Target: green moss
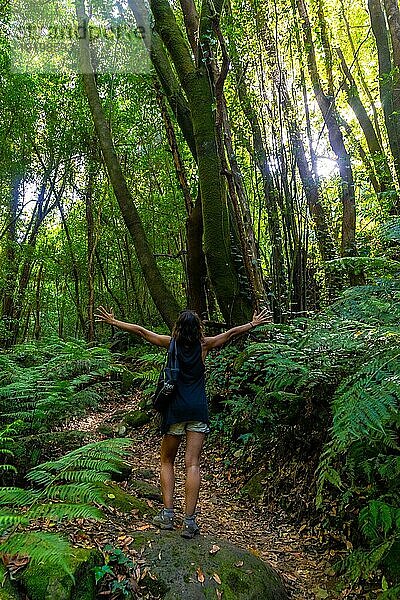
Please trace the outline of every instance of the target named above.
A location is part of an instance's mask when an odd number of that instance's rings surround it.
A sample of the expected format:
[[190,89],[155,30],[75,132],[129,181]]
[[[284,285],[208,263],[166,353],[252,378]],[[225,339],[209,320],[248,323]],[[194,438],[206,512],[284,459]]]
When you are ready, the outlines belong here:
[[[206,598],[215,599],[217,589],[221,590],[224,600],[287,600],[287,595],[278,576],[271,567],[254,556],[222,540],[208,537],[200,537],[190,541],[181,539],[177,532],[143,532],[135,537],[135,547],[139,549],[144,548],[143,557],[150,566],[151,573],[157,576],[157,581],[163,584],[168,590],[163,600],[186,600]],[[202,585],[198,582],[196,572],[199,566],[206,577]],[[221,549],[212,556],[209,550],[216,542]],[[217,583],[212,576],[217,573],[222,583]]]
[[126,426],[134,429],[142,426],[150,422],[151,418],[149,414],[145,412],[139,410],[135,410],[125,414],[123,418],[123,422]]
[[251,477],[249,481],[242,487],[241,493],[248,496],[253,500],[258,501],[262,499],[265,490],[265,486],[263,482],[266,476],[265,470],[263,470]]
[[154,514],[156,511],[148,506],[147,503],[143,502],[133,495],[130,494],[121,489],[117,484],[111,483],[104,484],[102,483],[98,483],[98,488],[104,491],[104,499],[107,505],[117,509],[125,513],[131,513],[133,510],[138,511],[141,517]]
[[19,600],[20,596],[15,588],[8,578],[6,574],[6,570],[3,564],[0,561],[0,600]]
[[28,596],[32,600],[93,600],[96,595],[96,588],[94,574],[94,567],[103,561],[102,556],[96,549],[90,549],[74,548],[71,553],[70,558],[70,569],[74,577],[74,581],[67,573],[60,573],[60,569],[52,565],[29,565],[21,577],[21,585]]
[[162,498],[158,487],[152,484],[145,481],[139,480],[134,480],[130,482],[132,488],[139,497],[147,498],[152,500],[161,501]]
[[101,424],[103,425],[98,426],[96,431],[101,434],[107,437],[113,437],[115,432],[114,433],[114,429],[112,426],[105,424]]
[[153,479],[155,476],[155,472],[150,469],[137,469],[133,474],[133,476],[139,479]]
[[122,374],[121,385],[123,394],[124,393],[129,392],[135,385],[138,381],[137,375],[125,368]]

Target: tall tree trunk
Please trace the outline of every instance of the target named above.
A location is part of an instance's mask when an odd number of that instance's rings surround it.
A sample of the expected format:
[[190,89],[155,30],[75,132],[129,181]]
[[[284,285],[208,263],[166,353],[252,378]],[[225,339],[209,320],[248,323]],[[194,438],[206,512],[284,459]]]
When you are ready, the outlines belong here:
[[187,252],[186,269],[188,285],[187,293],[188,305],[200,315],[206,318],[207,308],[205,290],[206,263],[202,245],[202,237],[203,229],[202,225],[201,196],[199,193],[195,204],[192,198],[186,174],[186,170],[180,154],[173,126],[166,107],[163,95],[157,82],[156,87],[157,96],[161,112],[170,149],[173,157],[175,169],[184,199],[187,216],[186,225],[186,240]]
[[282,236],[280,225],[279,209],[276,198],[277,194],[269,165],[269,157],[263,139],[261,127],[255,110],[248,95],[244,74],[237,63],[235,73],[239,99],[244,114],[250,126],[253,139],[253,145],[255,162],[262,178],[267,220],[267,228],[270,242],[271,252],[271,260],[270,258],[273,285],[272,290],[272,310],[274,314],[274,320],[279,322],[281,318],[281,309],[280,300],[283,296],[286,285],[285,270],[283,259]]
[[144,0],[128,0],[128,4],[134,15],[138,27],[143,27],[146,33],[143,39],[158,78],[165,93],[172,111],[178,123],[187,144],[195,160],[197,160],[197,154],[190,109],[187,99],[186,99],[179,81],[172,67],[163,43],[158,33],[150,26],[151,18],[149,10]]
[[[25,250],[25,257],[21,266],[13,300],[13,317],[11,329],[11,340],[13,344],[17,343],[24,306],[25,295],[29,284],[31,272],[34,262],[34,252],[39,231],[44,220],[54,206],[50,204],[51,193],[47,191],[47,187],[49,175],[49,170],[46,170],[42,184],[33,210],[31,219],[27,229],[24,246]],[[57,171],[53,174],[55,179]]]
[[355,196],[353,176],[350,158],[345,146],[343,136],[339,124],[334,98],[325,94],[323,90],[317,65],[311,25],[306,6],[305,0],[296,0],[301,20],[304,42],[304,48],[306,53],[308,69],[315,96],[328,132],[328,136],[332,149],[336,155],[341,181],[341,198],[343,211],[341,245],[342,255],[349,256],[356,254],[355,239],[356,213],[355,208]]
[[44,269],[43,263],[40,263],[36,279],[35,296],[35,307],[34,316],[35,320],[34,327],[34,336],[36,340],[39,340],[41,336],[41,315],[40,313],[41,309],[40,298],[41,286],[43,275],[43,267]]
[[0,346],[9,347],[12,343],[12,335],[14,319],[14,295],[16,284],[18,271],[18,267],[16,255],[16,225],[20,192],[20,187],[22,180],[22,176],[16,176],[13,182],[10,195],[9,208],[9,225],[5,233],[5,241],[6,247],[5,251],[6,261],[6,270],[4,288],[2,291],[2,318],[4,329],[4,335],[0,342]]
[[345,24],[349,44],[353,54],[352,64],[356,66],[359,79],[363,90],[368,100],[370,109],[372,113],[376,133],[382,147],[382,138],[380,126],[380,121],[378,111],[375,105],[375,102],[371,92],[369,83],[366,80],[363,66],[361,65],[358,57],[359,53],[359,49],[356,49],[354,43],[350,24],[346,14],[346,9],[344,0],[340,0],[341,10],[341,16]]
[[78,320],[83,334],[85,333],[86,327],[86,323],[82,307],[80,289],[80,276],[78,266],[73,247],[73,244],[67,220],[65,217],[64,210],[59,196],[57,199],[57,205],[60,215],[67,242],[68,249],[70,254],[72,274],[74,285],[74,293],[73,297],[76,308]]
[[336,48],[340,61],[342,71],[346,79],[342,82],[342,87],[346,93],[348,102],[352,109],[358,121],[363,132],[379,183],[379,188],[378,192],[384,192],[388,187],[394,189],[393,181],[386,158],[375,128],[361,100],[357,86],[353,76],[346,62],[341,49]]
[[[248,299],[242,295],[238,276],[234,267],[231,253],[229,223],[225,184],[221,170],[221,164],[217,146],[214,107],[214,99],[207,70],[202,62],[196,67],[188,45],[178,25],[168,0],[151,0],[151,8],[154,16],[156,29],[163,41],[171,57],[183,89],[186,94],[191,112],[197,155],[199,182],[202,202],[203,222],[203,245],[210,277],[222,314],[228,323],[239,322],[251,316],[252,308]],[[212,35],[211,15],[208,5],[203,4],[199,45],[203,43],[206,35]]]
[[156,306],[162,317],[168,326],[172,326],[179,312],[179,305],[164,281],[162,277],[143,227],[141,220],[128,187],[117,156],[108,124],[100,99],[92,66],[88,38],[88,18],[85,13],[84,2],[80,0],[76,0],[76,6],[79,28],[82,33],[79,37],[81,69],[84,86],[102,152],[109,176],[125,223],[132,237],[139,262],[151,295]]
[[92,151],[89,157],[89,161],[88,170],[89,168],[88,179],[85,194],[85,205],[87,232],[87,271],[88,291],[87,314],[87,324],[86,337],[88,342],[93,342],[95,338],[94,311],[94,282],[95,272],[94,268],[95,238],[95,234],[93,210],[93,191],[95,174],[94,169],[94,152]]
[[227,180],[230,200],[233,208],[245,271],[249,286],[253,306],[258,309],[265,296],[262,274],[260,264],[258,249],[255,241],[255,237],[250,209],[243,182],[243,178],[237,160],[233,142],[227,104],[224,92],[224,86],[230,65],[230,61],[225,41],[220,28],[219,15],[213,17],[213,29],[218,40],[222,55],[222,65],[214,84],[217,110],[217,122],[218,146],[222,168]]
[[[380,96],[389,143],[393,158],[398,181],[400,183],[400,104],[399,75],[393,71],[394,65],[392,58],[389,43],[389,34],[386,24],[385,17],[380,0],[368,0],[368,7],[370,15],[372,30],[375,38],[378,56],[379,72],[379,84]],[[391,15],[391,9],[388,2],[388,10]]]
[[129,240],[128,235],[124,235],[124,246],[125,250],[129,276],[131,290],[131,294],[133,298],[134,304],[134,308],[140,318],[141,322],[145,322],[146,317],[143,308],[142,302],[139,295],[139,291],[134,272],[132,264],[131,252],[131,248],[129,244]]
[[124,318],[125,314],[124,306],[123,304],[114,293],[110,285],[97,247],[96,246],[95,251],[96,262],[103,280],[104,285],[114,304],[118,309],[119,314]]

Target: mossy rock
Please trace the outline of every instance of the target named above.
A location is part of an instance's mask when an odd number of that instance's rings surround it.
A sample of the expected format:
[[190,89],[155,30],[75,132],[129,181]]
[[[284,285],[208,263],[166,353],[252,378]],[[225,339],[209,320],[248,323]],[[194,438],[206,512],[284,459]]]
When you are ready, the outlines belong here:
[[[150,572],[158,578],[155,582],[148,582],[149,591],[159,593],[164,600],[189,600],[216,599],[216,590],[221,591],[223,600],[287,600],[288,596],[279,575],[268,565],[255,556],[223,540],[208,536],[202,536],[189,540],[182,539],[178,532],[169,532],[163,531],[159,533],[145,532],[135,535],[135,548],[144,548],[143,556],[150,568]],[[214,555],[209,552],[215,543],[220,548]],[[214,575],[221,580],[220,584],[214,579]],[[204,582],[199,580],[203,574]]]
[[114,483],[103,484],[103,483],[96,484],[101,491],[102,489],[104,493],[103,497],[107,505],[116,509],[124,513],[129,513],[137,510],[140,517],[155,515],[156,510],[150,507],[146,503],[135,496],[126,492]]
[[137,479],[130,482],[130,486],[139,497],[141,497],[160,502],[162,501],[162,497],[160,491],[158,487],[152,484],[142,480]]
[[151,416],[146,412],[138,410],[134,410],[129,412],[124,415],[123,419],[123,423],[129,428],[134,429],[141,427],[146,424],[150,422]]
[[106,436],[107,438],[111,438],[115,436],[115,430],[111,425],[104,423],[97,427],[96,432],[100,433],[102,435]]
[[121,379],[121,388],[123,393],[126,393],[130,391],[138,382],[138,376],[133,372],[128,369],[124,369]]
[[150,469],[137,469],[132,473],[132,477],[139,479],[150,479],[150,480],[154,479],[155,476],[156,478],[156,472]]
[[266,472],[263,468],[262,470],[250,478],[250,480],[241,488],[241,493],[249,497],[253,500],[259,502],[263,497],[265,490],[265,485],[263,482],[266,477]]
[[6,569],[0,561],[0,600],[19,600],[20,596],[17,590],[10,580],[6,574]]
[[22,575],[20,580],[21,586],[31,600],[93,600],[96,596],[96,587],[94,573],[94,566],[103,564],[103,558],[100,552],[94,549],[73,548],[71,552],[69,566],[74,577],[74,581],[69,574],[61,572],[59,568],[52,565],[29,565]]
[[113,481],[120,482],[126,481],[130,479],[131,478],[132,470],[131,466],[127,464],[119,467],[120,473],[113,473],[112,477]]

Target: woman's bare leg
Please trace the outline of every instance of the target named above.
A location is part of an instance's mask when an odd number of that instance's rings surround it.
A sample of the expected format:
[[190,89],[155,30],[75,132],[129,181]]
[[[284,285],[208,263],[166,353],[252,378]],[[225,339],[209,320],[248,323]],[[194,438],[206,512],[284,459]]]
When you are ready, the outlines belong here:
[[199,495],[200,481],[200,457],[203,444],[205,438],[205,434],[191,431],[186,431],[186,444],[185,459],[186,473],[185,496],[185,514],[187,517],[193,515],[195,511]]
[[160,478],[163,501],[164,507],[167,509],[173,509],[173,499],[175,482],[174,463],[176,456],[182,437],[181,435],[173,435],[167,434],[163,436],[161,447],[161,463]]

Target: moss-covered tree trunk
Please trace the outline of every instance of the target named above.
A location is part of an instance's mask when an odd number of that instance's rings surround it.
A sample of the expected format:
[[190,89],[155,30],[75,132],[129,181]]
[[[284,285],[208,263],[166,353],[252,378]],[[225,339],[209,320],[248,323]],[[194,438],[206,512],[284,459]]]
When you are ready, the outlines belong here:
[[85,12],[84,1],[76,0],[75,4],[81,35],[79,36],[81,68],[83,81],[99,142],[110,179],[126,225],[132,237],[139,263],[141,267],[148,287],[153,300],[162,317],[168,326],[172,326],[179,312],[179,307],[172,293],[165,283],[160,272],[129,189],[116,153],[107,120],[101,103],[91,62],[90,51],[87,32],[88,18]]
[[86,232],[87,236],[87,279],[88,289],[87,312],[87,319],[86,338],[88,342],[93,342],[95,337],[94,312],[95,286],[95,263],[94,259],[95,245],[95,227],[93,209],[94,197],[94,193],[95,164],[94,162],[95,158],[93,150],[89,156],[88,177],[85,193]]
[[239,322],[251,315],[251,303],[241,292],[238,276],[235,270],[231,253],[229,217],[225,182],[223,178],[217,144],[214,96],[205,64],[201,59],[196,67],[189,45],[178,24],[168,0],[151,0],[151,8],[154,16],[156,29],[170,55],[181,84],[187,98],[191,114],[197,157],[199,183],[202,203],[203,225],[203,247],[209,274],[222,314],[228,323]]
[[164,101],[164,97],[157,81],[155,87],[169,145],[173,158],[177,178],[183,194],[187,216],[186,225],[186,240],[187,254],[185,263],[187,278],[187,288],[186,293],[188,306],[204,318],[207,318],[207,309],[205,289],[206,265],[202,244],[202,234],[203,230],[202,223],[201,194],[199,193],[195,203],[193,199],[187,177],[185,165],[180,153],[173,125]]
[[[379,84],[380,96],[390,148],[393,156],[395,168],[398,180],[400,181],[400,121],[399,117],[400,107],[400,43],[397,39],[396,28],[396,16],[399,12],[394,3],[386,0],[385,5],[387,15],[390,25],[390,33],[392,33],[392,45],[389,41],[389,32],[380,0],[368,0],[368,7],[370,15],[372,30],[375,38],[378,56],[379,72]],[[397,59],[399,63],[395,64]]]
[[2,315],[2,328],[0,342],[0,346],[9,347],[12,342],[12,332],[14,320],[14,295],[18,270],[18,265],[16,253],[16,240],[17,228],[16,226],[19,200],[20,188],[22,177],[16,176],[13,182],[10,194],[7,218],[9,223],[5,233],[5,247],[6,269],[3,288],[1,291]]

